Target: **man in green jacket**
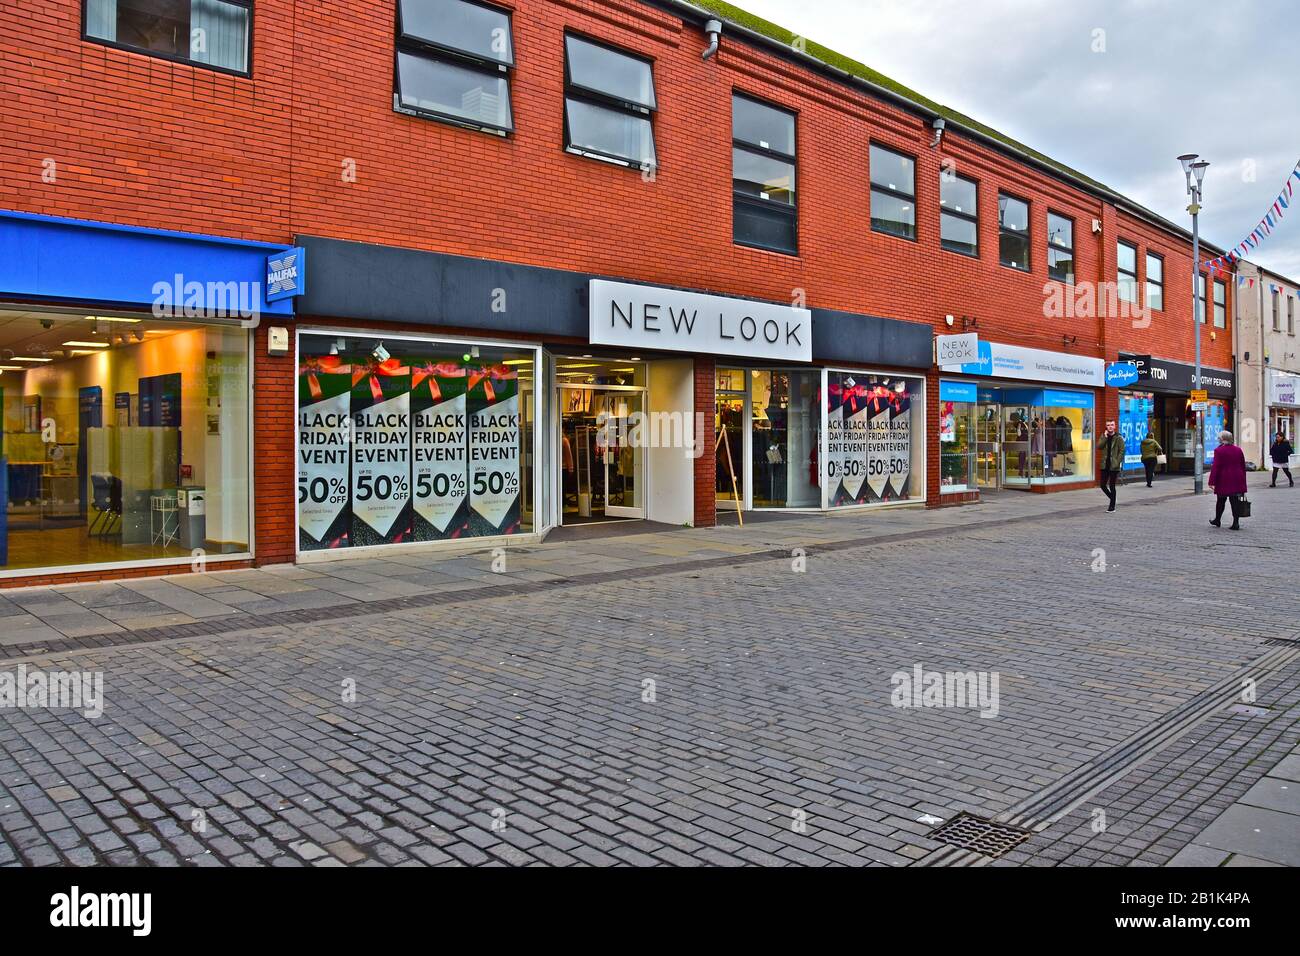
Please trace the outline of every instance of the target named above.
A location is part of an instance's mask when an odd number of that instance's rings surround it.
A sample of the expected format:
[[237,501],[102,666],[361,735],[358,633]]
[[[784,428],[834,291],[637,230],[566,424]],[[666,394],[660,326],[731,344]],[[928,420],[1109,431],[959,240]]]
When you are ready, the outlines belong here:
[[1149,431],[1141,444],[1141,458],[1145,471],[1147,487],[1151,488],[1159,456],[1165,453],[1153,434]]
[[1101,487],[1109,500],[1108,514],[1116,510],[1116,488],[1119,475],[1123,468],[1125,455],[1125,442],[1117,432],[1115,421],[1106,421],[1104,436],[1099,440],[1098,449],[1101,477]]

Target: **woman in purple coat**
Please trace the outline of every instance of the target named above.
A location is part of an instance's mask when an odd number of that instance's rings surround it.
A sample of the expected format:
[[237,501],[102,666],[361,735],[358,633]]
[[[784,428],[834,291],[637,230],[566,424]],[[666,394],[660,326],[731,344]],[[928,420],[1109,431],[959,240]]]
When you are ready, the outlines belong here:
[[[1229,431],[1223,431],[1219,433],[1219,444],[1215,450],[1209,480],[1209,487],[1217,495],[1215,517],[1210,523],[1216,527],[1221,527],[1221,521],[1225,505],[1232,496],[1245,494],[1247,490],[1247,475],[1244,455],[1240,447],[1232,443],[1233,437]],[[1230,530],[1240,530],[1237,508],[1232,507],[1233,521]]]

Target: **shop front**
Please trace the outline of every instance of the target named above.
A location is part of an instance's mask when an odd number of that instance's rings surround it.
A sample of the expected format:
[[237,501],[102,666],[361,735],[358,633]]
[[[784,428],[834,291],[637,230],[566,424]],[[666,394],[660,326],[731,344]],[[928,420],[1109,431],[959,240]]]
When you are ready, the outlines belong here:
[[[1295,450],[1297,446],[1297,427],[1300,423],[1300,373],[1296,373],[1273,369],[1266,370],[1268,403],[1267,416],[1270,429],[1265,437],[1266,451],[1279,435],[1286,438]],[[1300,465],[1300,455],[1292,454],[1289,465],[1294,468]],[[1265,462],[1265,467],[1271,467],[1271,458]]]
[[1191,401],[1191,390],[1201,388],[1208,393],[1207,407],[1203,414],[1205,463],[1211,463],[1220,431],[1233,429],[1232,403],[1235,395],[1235,372],[1203,367],[1201,381],[1197,383],[1194,366],[1147,355],[1121,352],[1118,361],[1132,363],[1138,367],[1139,380],[1131,386],[1119,390],[1120,417],[1118,424],[1126,445],[1125,471],[1139,473],[1143,470],[1140,453],[1141,441],[1151,433],[1166,452],[1167,463],[1158,473],[1187,474],[1194,472],[1197,416]]
[[[313,264],[313,285],[299,307],[295,375],[297,539],[292,551],[299,560],[324,560],[364,548],[538,539],[556,527],[646,520],[675,526],[713,522],[716,509],[825,509],[924,500],[924,373],[932,333],[924,325],[491,261],[301,237]],[[884,350],[919,371],[909,374],[878,363]]]
[[292,315],[291,297],[267,301],[268,265],[286,252],[280,246],[0,211],[0,499],[0,581],[7,585],[149,573],[175,566],[222,568],[249,562],[253,558],[250,330],[264,318]]
[[1095,481],[1096,389],[1104,385],[1104,363],[1101,359],[980,341],[978,361],[958,366],[943,366],[940,371],[938,428],[941,494],[992,492],[1004,489],[1046,491]]

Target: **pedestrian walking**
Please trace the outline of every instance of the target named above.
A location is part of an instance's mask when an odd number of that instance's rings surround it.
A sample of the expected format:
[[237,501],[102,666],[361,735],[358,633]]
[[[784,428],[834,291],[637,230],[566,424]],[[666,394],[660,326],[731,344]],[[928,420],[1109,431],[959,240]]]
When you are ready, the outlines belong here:
[[1116,422],[1107,420],[1104,435],[1100,440],[1098,446],[1101,474],[1101,487],[1109,500],[1108,514],[1114,512],[1116,508],[1118,477],[1123,468],[1125,456],[1125,443],[1122,437],[1117,433]]
[[1279,469],[1286,475],[1291,487],[1294,487],[1294,480],[1289,469],[1289,461],[1293,451],[1292,445],[1282,432],[1278,432],[1270,448],[1270,456],[1273,464],[1272,473],[1271,487],[1276,487],[1277,478]]
[[[1216,527],[1220,527],[1225,506],[1230,500],[1245,494],[1247,490],[1247,476],[1245,458],[1242,449],[1234,444],[1232,433],[1225,430],[1219,433],[1219,444],[1215,450],[1208,484],[1216,496],[1215,518],[1209,522]],[[1235,500],[1231,503],[1233,520],[1230,530],[1240,530],[1238,505]]]
[[1148,488],[1153,487],[1153,481],[1159,457],[1165,453],[1153,433],[1149,432],[1141,443],[1141,459],[1145,470],[1146,484]]

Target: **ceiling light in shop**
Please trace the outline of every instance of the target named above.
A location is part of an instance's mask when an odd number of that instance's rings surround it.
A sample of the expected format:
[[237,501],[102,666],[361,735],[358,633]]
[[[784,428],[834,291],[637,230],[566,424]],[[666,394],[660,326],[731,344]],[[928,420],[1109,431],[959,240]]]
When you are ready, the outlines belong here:
[[47,357],[29,356],[14,356],[11,361],[19,362],[42,363],[47,363],[52,361],[52,359]]
[[78,357],[91,355],[104,354],[96,350],[90,349],[69,349],[66,354],[70,357]]
[[598,363],[578,363],[574,364],[565,364],[557,366],[562,369],[570,369],[593,368],[599,367]]
[[86,316],[87,320],[97,322],[123,323],[130,324],[138,324],[143,320],[136,318],[115,317],[95,316]]
[[515,360],[506,360],[502,363],[508,366],[519,365],[532,365],[534,361],[533,359],[519,359]]
[[20,366],[4,365],[0,365],[0,372],[9,371],[27,371],[24,367]]
[[75,340],[71,341],[66,341],[62,344],[67,347],[79,348],[100,349],[109,347],[109,343],[89,341],[80,341]]

